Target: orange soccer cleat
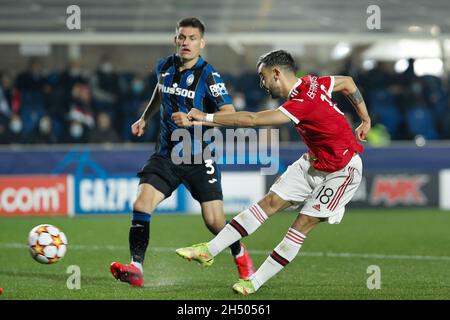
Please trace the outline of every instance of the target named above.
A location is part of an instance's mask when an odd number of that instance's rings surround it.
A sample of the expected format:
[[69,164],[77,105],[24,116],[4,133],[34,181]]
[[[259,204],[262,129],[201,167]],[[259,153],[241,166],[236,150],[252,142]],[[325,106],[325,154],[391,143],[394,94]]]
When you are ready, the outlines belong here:
[[250,278],[251,275],[255,272],[254,269],[253,263],[250,257],[246,248],[243,243],[241,243],[241,247],[242,249],[241,254],[237,257],[234,258],[239,274],[240,279],[246,280]]
[[114,278],[123,282],[128,282],[131,286],[136,287],[144,287],[144,281],[143,274],[140,269],[132,264],[122,264],[117,262],[113,262],[110,266],[110,270]]

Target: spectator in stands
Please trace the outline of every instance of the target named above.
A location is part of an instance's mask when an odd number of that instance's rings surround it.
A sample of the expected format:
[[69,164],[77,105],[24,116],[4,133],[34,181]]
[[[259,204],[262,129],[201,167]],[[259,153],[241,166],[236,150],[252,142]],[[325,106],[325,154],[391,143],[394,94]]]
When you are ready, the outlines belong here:
[[367,139],[368,144],[374,147],[384,147],[389,145],[390,143],[390,136],[389,132],[385,126],[380,123],[374,125],[369,132],[366,139]]
[[141,116],[145,109],[148,101],[151,97],[151,89],[157,84],[153,80],[153,74],[152,74],[145,78],[137,74],[133,76],[131,81],[127,96],[122,106],[127,109],[123,111],[125,121],[122,120],[121,130],[124,140],[132,142],[155,142],[159,132],[159,113],[157,114],[151,119],[147,129],[142,136],[138,137],[131,134],[130,127],[135,121],[135,120]]
[[38,123],[41,116],[46,113],[46,102],[48,97],[51,93],[50,88],[47,83],[41,64],[37,59],[30,59],[29,63],[26,70],[18,75],[15,87],[17,88],[20,99],[19,108],[16,112],[21,116],[23,124],[23,130],[25,134],[31,134]]
[[9,120],[11,114],[10,101],[8,97],[7,91],[5,90],[6,86],[4,84],[4,80],[5,76],[4,73],[1,77],[0,88],[0,144],[4,144],[9,143],[7,135]]
[[7,124],[5,123],[4,118],[0,116],[0,145],[3,144],[7,144],[9,143],[8,132]]
[[114,70],[114,68],[108,56],[103,56],[95,73],[91,78],[90,82],[92,90],[93,102],[93,106],[95,113],[101,112],[101,111],[109,113],[114,122],[115,121],[120,101],[120,88],[118,75]]
[[22,91],[25,90],[33,91],[42,93],[45,82],[45,77],[43,73],[41,64],[38,60],[33,58],[34,59],[30,59],[26,70],[18,75],[16,81],[16,85],[18,89]]
[[90,90],[88,86],[84,84],[75,84],[72,89],[72,97],[70,110],[69,115],[69,120],[76,120],[91,130],[95,125],[94,118],[91,106],[91,97]]
[[70,111],[70,106],[71,104],[73,87],[78,84],[87,85],[88,83],[88,78],[86,73],[81,68],[81,60],[75,59],[70,61],[68,66],[61,74],[58,82],[55,89],[55,93],[52,100],[51,114],[62,120]]
[[81,123],[79,120],[73,119],[69,122],[69,126],[66,126],[61,140],[62,143],[75,143],[79,144],[88,142],[89,132],[89,128]]
[[[0,79],[0,113],[2,112],[9,115],[9,113],[12,109],[13,84],[12,76],[6,72],[1,74]],[[8,111],[5,110],[10,110]]]
[[[2,83],[0,85],[0,116],[1,116],[9,118],[11,111],[10,103],[10,99],[8,99],[8,94],[4,87]],[[3,81],[3,77],[2,75],[2,79]]]
[[27,136],[23,131],[23,123],[20,116],[16,114],[12,114],[9,123],[9,125],[5,133],[6,138],[4,139],[8,142],[6,143],[15,144],[20,144],[29,143],[30,141],[27,137]]
[[34,133],[32,138],[34,143],[44,144],[48,144],[57,143],[57,139],[54,133],[54,130],[52,130],[52,119],[49,115],[45,115],[40,119],[39,124],[37,128],[35,133]]
[[70,93],[72,88],[76,84],[88,84],[88,79],[87,74],[81,67],[81,60],[77,59],[72,59],[69,63],[65,70],[61,74],[59,83]]
[[90,132],[89,137],[89,142],[94,143],[116,143],[121,141],[121,140],[118,134],[112,126],[111,118],[110,118],[109,114],[104,112],[100,112],[97,116],[97,123],[96,127]]

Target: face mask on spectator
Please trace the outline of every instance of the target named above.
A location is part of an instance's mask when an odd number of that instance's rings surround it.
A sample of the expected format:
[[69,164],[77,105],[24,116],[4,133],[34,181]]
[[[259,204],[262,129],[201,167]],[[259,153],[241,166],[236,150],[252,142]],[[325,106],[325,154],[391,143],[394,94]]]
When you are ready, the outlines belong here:
[[105,73],[111,73],[113,68],[111,63],[107,62],[105,62],[100,65],[100,70]]
[[41,133],[47,134],[50,133],[51,129],[51,124],[48,118],[42,118],[39,124],[39,128]]
[[22,121],[19,119],[15,119],[10,122],[10,129],[13,133],[17,134],[18,133],[22,130]]
[[132,89],[134,93],[141,93],[143,91],[144,87],[144,85],[142,81],[134,81],[132,85]]
[[79,76],[81,74],[81,70],[78,68],[71,68],[69,72],[70,74],[70,76],[75,77]]
[[75,123],[76,124],[72,124],[70,128],[70,135],[75,138],[78,138],[82,136],[83,132],[83,128],[81,124]]

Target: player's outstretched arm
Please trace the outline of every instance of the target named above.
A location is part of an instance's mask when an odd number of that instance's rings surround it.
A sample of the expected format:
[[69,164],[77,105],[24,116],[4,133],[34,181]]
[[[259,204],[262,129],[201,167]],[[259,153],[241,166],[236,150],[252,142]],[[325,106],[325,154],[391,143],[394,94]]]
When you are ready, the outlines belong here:
[[145,110],[142,115],[137,121],[132,124],[131,128],[132,134],[133,134],[139,137],[142,136],[149,120],[155,115],[159,108],[160,104],[160,95],[159,91],[157,87],[155,87],[153,94]]
[[357,138],[361,141],[365,141],[368,133],[371,127],[371,120],[367,110],[367,108],[363,98],[352,77],[346,76],[334,76],[334,83],[333,92],[339,91],[343,93],[351,103],[355,109],[362,123],[357,127],[356,132]]
[[[221,125],[210,122],[206,122],[202,123],[201,121],[194,121],[190,113],[187,114],[183,112],[176,112],[172,114],[172,119],[178,127],[188,127],[194,125],[206,125],[212,127],[220,127]],[[226,114],[235,113],[235,109],[233,105],[232,104],[229,104],[219,107],[219,111],[218,111],[213,114]],[[193,109],[199,112],[201,112],[196,109]]]
[[259,112],[238,112],[226,114],[219,114],[217,113],[208,115],[196,109],[191,109],[189,115],[193,120],[202,122],[207,124],[210,123],[217,124],[222,126],[243,127],[268,126],[280,125],[292,121],[280,111],[276,109]]

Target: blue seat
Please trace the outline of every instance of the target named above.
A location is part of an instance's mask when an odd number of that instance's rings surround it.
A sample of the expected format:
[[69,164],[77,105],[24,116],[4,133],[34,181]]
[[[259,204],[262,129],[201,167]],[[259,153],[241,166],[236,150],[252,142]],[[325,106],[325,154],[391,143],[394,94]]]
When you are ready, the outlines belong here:
[[413,136],[419,135],[423,135],[427,139],[438,139],[439,137],[437,131],[435,117],[432,111],[425,107],[417,106],[407,112],[407,128],[409,133]]
[[372,104],[369,110],[369,112],[373,118],[377,119],[379,123],[383,124],[387,129],[392,138],[394,139],[397,137],[398,131],[402,121],[400,112],[395,104],[386,104],[377,102],[376,104]]

